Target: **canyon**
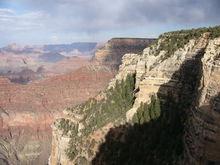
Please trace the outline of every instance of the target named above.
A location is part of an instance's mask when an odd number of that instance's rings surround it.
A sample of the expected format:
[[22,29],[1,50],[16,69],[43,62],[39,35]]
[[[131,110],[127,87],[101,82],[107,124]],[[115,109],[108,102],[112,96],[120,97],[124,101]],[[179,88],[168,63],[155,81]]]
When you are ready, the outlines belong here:
[[[3,137],[10,141],[10,145],[17,148],[14,149],[22,164],[27,161],[27,164],[46,164],[50,147],[51,129],[50,125],[56,117],[62,116],[62,112],[60,109],[80,103],[96,94],[103,89],[109,80],[114,74],[105,67],[86,66],[77,70],[72,73],[56,76],[39,82],[35,82],[25,86],[21,85],[15,85],[4,79],[1,80],[1,137]],[[17,164],[17,160],[15,162],[11,164]]]
[[74,43],[70,44],[50,45],[25,45],[11,44],[0,49],[0,75],[9,78],[12,82],[25,84],[31,81],[36,80],[42,79],[46,77],[67,73],[88,64],[95,51],[97,48],[97,43]]
[[170,32],[165,33],[160,36],[157,41],[145,48],[141,54],[129,53],[125,54],[122,58],[122,63],[119,67],[119,71],[109,83],[106,89],[95,97],[82,104],[65,109],[63,117],[56,120],[52,127],[53,131],[52,146],[49,162],[50,165],[60,164],[64,165],[77,164],[82,165],[92,164],[96,165],[111,164],[141,164],[187,164],[191,165],[212,164],[220,164],[220,107],[219,94],[220,85],[219,81],[220,69],[220,26],[211,28],[203,28]]
[[[122,44],[116,48],[113,47],[115,41],[108,42],[103,51],[103,47],[96,47],[96,43],[78,43],[67,45],[48,45],[37,47],[20,47],[14,44],[8,47],[1,49],[0,53],[1,63],[0,67],[2,72],[0,78],[0,130],[1,134],[0,141],[0,164],[28,164],[47,164],[51,147],[51,138],[52,134],[51,125],[55,119],[64,116],[63,109],[81,104],[90,98],[94,97],[100,92],[105,89],[109,81],[113,78],[117,71],[116,67],[111,67],[119,64],[124,53],[132,50],[136,53],[142,51],[142,49],[151,43],[153,39],[128,39],[117,39],[117,44],[121,42]],[[133,48],[130,42],[138,44],[144,42],[142,46]],[[101,55],[98,59],[96,56],[97,51],[104,56],[105,62],[101,60]],[[46,54],[43,59],[44,63],[39,57]],[[64,58],[60,58],[60,55],[65,56]],[[111,66],[106,63],[111,63]]]

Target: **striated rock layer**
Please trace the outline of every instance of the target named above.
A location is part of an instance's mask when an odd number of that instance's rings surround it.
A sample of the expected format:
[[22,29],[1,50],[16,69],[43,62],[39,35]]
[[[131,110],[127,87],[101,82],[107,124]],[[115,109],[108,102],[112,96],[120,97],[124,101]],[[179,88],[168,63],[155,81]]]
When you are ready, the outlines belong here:
[[138,54],[142,52],[144,48],[145,48],[152,43],[156,39],[140,38],[112,38],[112,39],[108,41],[105,45],[97,50],[93,59],[93,61],[95,61],[102,64],[108,65],[114,69],[118,69],[118,68],[121,63],[121,59],[124,54],[129,53],[134,53]]
[[61,109],[78,104],[98,94],[100,90],[104,89],[108,81],[113,77],[114,73],[104,66],[98,66],[90,64],[70,73],[53,77],[40,81],[31,83],[26,85],[14,84],[5,78],[0,78],[0,157],[0,164],[11,164],[9,165],[18,164],[45,164],[47,163],[50,151],[51,139],[51,125],[54,119],[63,115]]
[[[136,162],[138,164],[188,164],[192,165],[209,164],[218,164],[220,161],[220,71],[220,28],[216,27],[212,29],[202,29],[172,32],[161,35],[157,42],[151,46],[146,48],[141,55],[135,54],[125,54],[122,59],[122,65],[120,65],[118,74],[112,80],[106,90],[95,98],[82,105],[65,110],[65,116],[61,119],[57,120],[53,126],[52,150],[49,161],[49,165],[64,164],[62,165],[75,164],[131,164]],[[166,116],[167,111],[161,111],[161,115],[166,120],[160,119],[154,119],[142,124],[134,124],[134,118],[143,103],[151,105],[152,95],[156,95],[161,101],[160,109],[164,108],[162,102],[168,100],[166,106],[172,110],[170,115]],[[154,139],[159,139],[158,144],[164,137],[160,132],[166,133],[166,130],[172,131],[166,135],[170,134],[173,139],[167,139],[164,143],[168,144],[167,148],[158,151],[156,147],[160,148],[156,141],[154,148],[141,148],[150,141],[143,141],[153,136],[155,136],[150,143],[154,143]],[[134,100],[129,101],[123,98],[123,83],[126,86],[125,93],[129,87],[133,90]],[[144,131],[142,128],[149,129],[150,124],[161,127],[166,126],[165,130],[159,130],[155,127],[143,138]],[[127,78],[130,74],[135,75],[134,84]],[[177,107],[169,107],[172,101]],[[175,145],[182,146],[175,151]],[[140,136],[134,133],[138,133],[138,128],[141,132]],[[177,137],[171,135],[177,132]],[[163,121],[162,126],[157,123]],[[124,108],[118,106],[122,103]],[[171,149],[169,144],[174,144]],[[164,158],[167,153],[172,153]],[[107,105],[111,105],[110,110]],[[131,83],[127,84],[128,79]],[[134,151],[136,146],[138,150]],[[134,134],[131,134],[133,129]]]

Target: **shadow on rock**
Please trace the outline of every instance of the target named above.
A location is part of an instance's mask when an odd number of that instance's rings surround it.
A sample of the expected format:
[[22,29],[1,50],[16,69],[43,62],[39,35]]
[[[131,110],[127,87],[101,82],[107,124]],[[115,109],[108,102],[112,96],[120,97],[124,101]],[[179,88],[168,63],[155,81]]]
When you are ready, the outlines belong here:
[[[203,49],[195,56],[187,60],[181,65],[180,69],[173,74],[169,82],[161,86],[157,94],[157,98],[160,103],[160,115],[156,117],[151,117],[155,110],[151,108],[151,112],[143,113],[148,115],[148,121],[142,122],[139,120],[134,124],[128,124],[119,126],[111,129],[105,137],[105,142],[101,144],[98,152],[92,162],[93,165],[122,165],[126,164],[133,165],[142,165],[150,164],[148,165],[177,164],[183,157],[184,146],[183,141],[185,125],[188,111],[197,105],[197,99],[199,92],[200,81],[202,76],[202,64],[201,59],[204,53]],[[144,111],[149,111],[149,107],[153,107],[150,105],[146,105]]]

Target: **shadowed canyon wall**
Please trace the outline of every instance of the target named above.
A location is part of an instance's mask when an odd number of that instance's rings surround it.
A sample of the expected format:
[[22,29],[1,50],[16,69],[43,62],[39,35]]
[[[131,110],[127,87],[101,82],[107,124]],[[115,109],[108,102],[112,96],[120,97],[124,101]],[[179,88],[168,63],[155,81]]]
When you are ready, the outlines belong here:
[[53,131],[52,150],[49,162],[50,165],[61,164],[138,164],[214,164],[218,164],[220,160],[219,115],[219,94],[220,52],[220,27],[204,28],[190,30],[184,30],[162,34],[156,42],[145,49],[142,54],[125,54],[122,59],[118,74],[111,81],[106,90],[93,99],[91,99],[85,103],[68,109],[62,119],[57,120],[53,126]]

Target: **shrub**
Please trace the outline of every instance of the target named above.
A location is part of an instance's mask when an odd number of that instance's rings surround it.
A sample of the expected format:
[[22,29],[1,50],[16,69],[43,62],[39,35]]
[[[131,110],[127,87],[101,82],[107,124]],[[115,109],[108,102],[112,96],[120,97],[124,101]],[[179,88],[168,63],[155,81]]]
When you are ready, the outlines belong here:
[[151,103],[149,105],[146,103],[141,103],[140,107],[138,109],[136,114],[134,115],[133,120],[134,123],[142,124],[150,121],[151,120],[157,119],[160,115],[160,101],[154,94],[151,98]]
[[208,32],[210,33],[210,39],[213,39],[217,37],[220,37],[220,26],[215,26],[217,27],[202,28],[187,30],[183,30],[171,32],[165,33],[164,34],[159,36],[160,37],[158,38],[163,40],[160,45],[156,52],[156,55],[158,55],[161,50],[166,50],[165,59],[169,57],[177,50],[184,47],[191,39],[198,39],[203,33]]
[[[82,133],[82,136],[87,136],[93,131],[98,129],[102,127],[106,124],[110,122],[114,122],[118,120],[122,120],[125,119],[125,113],[132,107],[134,100],[134,96],[133,92],[135,87],[135,75],[128,75],[125,80],[120,81],[122,82],[117,81],[114,88],[112,88],[106,91],[106,98],[100,101],[96,101],[95,99],[91,99],[84,104],[76,107],[81,108],[81,113],[85,113],[85,117],[83,121],[85,127]],[[72,135],[70,140],[69,143],[66,153],[69,159],[72,160],[76,157],[77,152],[75,144],[77,136]],[[75,134],[75,127],[74,127],[70,124],[68,120],[66,121],[65,119],[61,119],[60,123],[59,128],[63,130],[66,135],[68,132],[68,130],[72,130]]]

